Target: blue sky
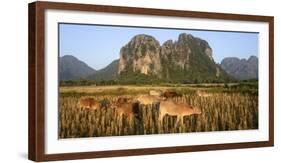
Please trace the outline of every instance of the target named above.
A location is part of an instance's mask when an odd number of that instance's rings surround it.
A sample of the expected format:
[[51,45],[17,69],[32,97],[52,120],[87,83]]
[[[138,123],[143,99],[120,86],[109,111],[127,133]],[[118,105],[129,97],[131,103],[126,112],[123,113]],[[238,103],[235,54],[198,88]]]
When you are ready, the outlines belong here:
[[223,58],[228,57],[248,58],[249,56],[254,55],[258,56],[258,33],[230,32],[212,31],[177,29],[165,29],[147,28],[129,27],[107,26],[88,25],[72,24],[59,24],[59,35],[60,39],[59,56],[72,55],[83,61],[96,70],[103,68],[114,60],[119,58],[119,54],[121,47],[128,43],[132,37],[138,34],[147,34],[152,36],[158,40],[161,44],[170,39],[177,40],[179,34],[182,33],[192,34],[193,36],[198,37],[207,41],[213,50],[213,57],[216,63],[220,63]]

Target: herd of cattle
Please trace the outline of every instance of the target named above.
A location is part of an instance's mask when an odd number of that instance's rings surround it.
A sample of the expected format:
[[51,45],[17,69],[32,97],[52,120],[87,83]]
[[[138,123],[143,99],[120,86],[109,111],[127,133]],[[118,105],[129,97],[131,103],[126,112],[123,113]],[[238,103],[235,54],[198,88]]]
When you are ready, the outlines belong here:
[[[141,118],[141,115],[139,111],[140,105],[159,105],[159,121],[162,122],[165,115],[173,116],[177,116],[177,121],[182,121],[184,116],[188,116],[194,114],[201,114],[201,110],[198,108],[190,105],[184,102],[177,102],[171,99],[177,97],[182,97],[182,95],[176,92],[172,91],[166,91],[164,92],[156,90],[152,90],[147,94],[140,95],[134,98],[119,97],[116,101],[110,104],[109,108],[115,109],[120,116],[127,116],[131,120],[134,118]],[[78,104],[79,108],[84,109],[90,109],[94,110],[102,108],[102,104],[93,98],[89,97],[80,97]]]

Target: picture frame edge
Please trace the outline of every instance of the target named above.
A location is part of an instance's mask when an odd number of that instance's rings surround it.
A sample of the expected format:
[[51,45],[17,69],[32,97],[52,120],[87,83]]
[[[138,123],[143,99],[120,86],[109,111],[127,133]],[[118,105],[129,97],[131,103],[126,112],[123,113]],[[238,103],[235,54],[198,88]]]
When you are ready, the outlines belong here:
[[[111,6],[88,4],[57,2],[37,1],[28,4],[28,159],[35,161],[50,161],[63,160],[84,159],[108,157],[133,156],[140,155],[165,154],[172,153],[192,152],[212,150],[216,150],[237,149],[246,148],[269,147],[274,146],[274,16],[250,15],[224,13],[204,12],[164,9],[143,8],[116,6]],[[63,153],[61,154],[45,154],[45,137],[44,98],[45,94],[44,79],[44,65],[45,61],[44,56],[44,11],[47,9],[54,9],[71,10],[96,11],[97,7],[101,9],[97,12],[110,12],[110,10],[114,9],[113,13],[142,14],[143,12],[139,13],[137,12],[142,10],[148,15],[163,15],[163,11],[175,13],[167,16],[177,16],[182,13],[182,17],[189,17],[215,19],[267,22],[269,23],[269,103],[269,141],[264,141],[237,143],[218,144],[206,145],[183,146],[148,148],[104,151],[90,152]],[[146,12],[152,11],[152,13],[148,13]],[[69,5],[71,7],[65,7]],[[166,151],[161,150],[166,149]]]

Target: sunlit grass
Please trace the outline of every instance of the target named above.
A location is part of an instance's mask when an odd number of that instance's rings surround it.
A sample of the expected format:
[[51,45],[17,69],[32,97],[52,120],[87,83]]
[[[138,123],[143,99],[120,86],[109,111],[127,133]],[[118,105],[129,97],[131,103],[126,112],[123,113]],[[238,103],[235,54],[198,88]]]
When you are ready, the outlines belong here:
[[[125,90],[119,90],[117,88],[111,92],[95,93],[86,92],[88,94],[74,94],[63,92],[59,100],[59,138],[66,138],[92,137],[107,136],[137,135],[150,134],[199,132],[216,131],[239,130],[258,129],[258,98],[257,94],[249,93],[237,93],[237,91],[232,92],[204,90],[209,92],[212,95],[208,97],[200,97],[193,90],[183,89],[180,91],[185,95],[172,99],[175,101],[181,101],[186,102],[201,109],[203,114],[197,115],[185,116],[183,123],[177,123],[175,116],[164,116],[164,122],[161,126],[158,120],[159,109],[159,105],[140,105],[139,108],[142,119],[133,119],[133,121],[129,122],[127,116],[120,117],[114,109],[109,106],[121,96],[124,97],[136,97],[137,91]],[[78,108],[77,104],[80,96],[88,96],[93,98],[102,103],[103,107],[97,110],[83,109]],[[138,93],[147,93],[150,88],[145,88]],[[114,91],[123,93],[113,93]]]

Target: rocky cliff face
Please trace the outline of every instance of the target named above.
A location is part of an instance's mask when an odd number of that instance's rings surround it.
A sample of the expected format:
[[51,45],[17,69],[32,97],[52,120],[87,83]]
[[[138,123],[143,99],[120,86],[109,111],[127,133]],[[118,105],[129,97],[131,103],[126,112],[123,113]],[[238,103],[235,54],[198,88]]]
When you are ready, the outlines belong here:
[[184,34],[180,34],[178,40],[174,42],[171,40],[166,41],[161,47],[157,40],[151,36],[147,35],[138,35],[132,38],[130,42],[121,49],[120,54],[119,68],[118,72],[119,74],[124,71],[132,70],[134,72],[139,72],[146,75],[151,74],[158,75],[163,69],[161,68],[165,65],[161,65],[161,60],[170,60],[172,64],[173,64],[183,70],[188,70],[190,65],[189,60],[191,52],[190,44],[190,40],[194,40],[199,48],[201,48],[207,57],[213,62],[212,54],[212,50],[207,41],[197,38],[196,38],[191,35]]
[[205,80],[215,80],[227,76],[225,72],[214,62],[212,55],[212,50],[207,41],[195,37],[189,34],[183,33],[179,35],[178,40],[175,41],[171,40],[164,42],[162,47],[156,39],[151,36],[147,35],[138,35],[132,38],[130,42],[123,47],[120,52],[120,56],[118,74],[124,74],[130,72],[134,72],[147,75],[152,75],[162,79],[169,80],[189,81],[198,80],[202,81]]
[[241,80],[252,79],[257,79],[258,77],[258,59],[256,56],[252,56],[247,59],[241,59],[234,57],[232,57],[224,58],[221,63],[221,67],[228,73],[234,77]]
[[190,34],[183,33],[179,35],[178,39],[174,42],[171,40],[166,41],[162,46],[161,49],[162,64],[166,64],[162,66],[167,66],[167,63],[168,64],[172,65],[171,67],[165,70],[164,75],[165,73],[168,79],[171,74],[170,70],[174,69],[174,71],[187,71],[185,72],[192,71],[193,67],[190,66],[199,66],[197,65],[191,65],[194,61],[194,59],[199,57],[200,59],[205,58],[209,63],[214,64],[212,56],[212,50],[207,41],[194,37]]
[[147,75],[155,75],[157,76],[161,70],[160,55],[161,46],[157,40],[151,36],[147,35],[138,35],[134,37],[133,37],[129,43],[123,47],[121,48],[120,53],[119,66],[118,73],[120,74],[123,72],[138,72]]

